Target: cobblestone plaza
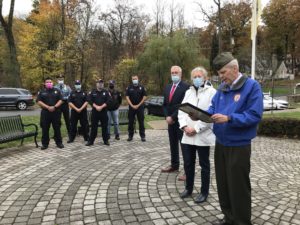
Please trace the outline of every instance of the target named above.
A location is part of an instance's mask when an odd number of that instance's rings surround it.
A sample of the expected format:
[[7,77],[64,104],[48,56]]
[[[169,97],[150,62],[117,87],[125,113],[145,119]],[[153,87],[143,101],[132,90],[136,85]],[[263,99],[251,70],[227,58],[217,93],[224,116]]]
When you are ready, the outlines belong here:
[[[83,224],[116,225],[127,224],[131,225],[138,224],[145,225],[182,224],[186,225],[199,224],[210,224],[223,216],[219,208],[214,171],[213,158],[214,148],[211,149],[211,181],[210,192],[207,203],[196,205],[193,200],[198,194],[200,187],[200,173],[198,165],[196,176],[193,198],[181,199],[178,194],[184,190],[184,182],[176,180],[183,171],[181,164],[181,173],[161,173],[161,168],[169,165],[169,152],[167,130],[146,130],[147,142],[141,142],[136,134],[132,142],[126,142],[126,136],[122,136],[120,141],[111,140],[111,146],[106,146],[100,143],[98,137],[93,147],[86,147],[82,139],[78,137],[73,144],[66,144],[64,149],[55,148],[52,140],[50,148],[44,151],[35,148],[33,144],[9,149],[1,149],[0,154],[0,224],[74,224],[78,225]],[[252,224],[300,224],[300,141],[296,140],[259,137],[253,140],[251,165],[252,203]]]

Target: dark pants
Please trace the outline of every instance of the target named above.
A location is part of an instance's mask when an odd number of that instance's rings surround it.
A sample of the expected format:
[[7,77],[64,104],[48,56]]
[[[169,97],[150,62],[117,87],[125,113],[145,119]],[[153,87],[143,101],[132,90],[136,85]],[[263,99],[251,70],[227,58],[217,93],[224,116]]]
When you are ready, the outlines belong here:
[[89,140],[88,139],[89,128],[87,116],[87,110],[85,109],[79,113],[74,110],[71,110],[70,127],[70,132],[69,136],[70,140],[74,140],[76,136],[77,132],[77,125],[79,119],[82,130],[83,136],[85,141]]
[[[183,131],[179,128],[179,123],[177,122],[173,123],[175,124],[169,125],[168,126],[168,131],[170,147],[171,155],[171,164],[172,168],[178,169],[180,164],[179,159],[179,144],[181,141],[183,135]],[[181,145],[181,149],[183,148]]]
[[145,134],[144,119],[144,106],[140,106],[138,109],[134,110],[133,108],[129,107],[128,116],[128,122],[129,120],[128,129],[128,135],[129,137],[133,137],[134,133],[134,120],[136,115],[139,125],[139,133],[141,138],[145,138]]
[[91,119],[91,130],[89,140],[90,143],[94,143],[94,141],[97,135],[98,131],[98,126],[99,120],[101,123],[102,137],[104,142],[107,142],[108,140],[108,136],[107,127],[108,121],[107,110],[103,110],[99,112],[94,109],[92,110]]
[[63,101],[62,105],[60,107],[61,112],[63,115],[65,122],[65,123],[68,133],[70,132],[70,117],[69,106],[67,101]]
[[182,148],[184,163],[184,168],[186,176],[186,190],[188,190],[191,194],[192,192],[194,187],[195,169],[196,153],[198,153],[199,160],[199,164],[201,168],[201,193],[205,195],[208,195],[209,191],[210,177],[210,168],[209,153],[210,147],[208,146],[199,146],[183,144],[183,150]]
[[220,205],[222,211],[225,216],[225,220],[229,223],[236,225],[251,225],[251,187],[249,173],[250,175],[250,167],[251,145],[230,147],[224,146],[216,142],[215,153],[215,164],[217,187]]
[[49,138],[49,131],[51,123],[54,131],[54,137],[56,144],[60,144],[62,143],[61,130],[60,132],[61,120],[61,114],[60,110],[57,110],[53,112],[49,112],[48,110],[43,109],[41,110],[40,125],[42,129],[42,145],[44,146],[48,146],[49,144],[50,139]]

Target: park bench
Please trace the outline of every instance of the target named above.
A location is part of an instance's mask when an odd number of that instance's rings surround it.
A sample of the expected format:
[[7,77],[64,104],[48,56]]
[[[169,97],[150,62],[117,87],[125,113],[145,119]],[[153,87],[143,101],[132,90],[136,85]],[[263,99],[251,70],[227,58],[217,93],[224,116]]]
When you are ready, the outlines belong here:
[[[34,137],[34,139],[36,147],[38,147],[37,140],[36,140],[38,133],[38,128],[36,124],[23,124],[22,119],[20,115],[16,115],[18,116],[10,116],[0,117],[0,144],[10,142],[10,141],[21,140],[21,145],[23,144],[24,138],[30,137]],[[32,126],[36,129],[33,131],[25,131],[24,127],[30,127],[28,126]]]
[[[129,109],[127,108],[121,108],[123,109],[119,109],[119,125],[128,125],[129,121],[128,120],[128,113]],[[92,111],[88,111],[88,121],[90,128],[91,126],[91,115]],[[98,126],[101,126],[101,123],[100,120]],[[113,120],[112,123],[111,125],[113,125]]]

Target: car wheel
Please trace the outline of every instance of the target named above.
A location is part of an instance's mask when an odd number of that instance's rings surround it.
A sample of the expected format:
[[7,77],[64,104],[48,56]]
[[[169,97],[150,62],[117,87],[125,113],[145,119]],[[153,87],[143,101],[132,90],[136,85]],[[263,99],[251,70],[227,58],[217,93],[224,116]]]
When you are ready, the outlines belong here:
[[23,110],[27,109],[27,103],[23,101],[19,101],[21,102],[18,102],[16,107],[18,108],[16,109]]
[[148,108],[144,108],[144,115],[149,115],[149,109]]

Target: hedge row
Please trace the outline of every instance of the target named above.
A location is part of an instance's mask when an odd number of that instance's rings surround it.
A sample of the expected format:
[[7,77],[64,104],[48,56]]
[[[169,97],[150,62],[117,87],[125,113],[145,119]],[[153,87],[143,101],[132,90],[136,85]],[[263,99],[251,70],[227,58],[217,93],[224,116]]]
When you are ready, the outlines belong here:
[[274,137],[281,137],[296,138],[300,139],[300,120],[287,118],[265,118],[260,122],[258,130],[258,135],[262,135]]

